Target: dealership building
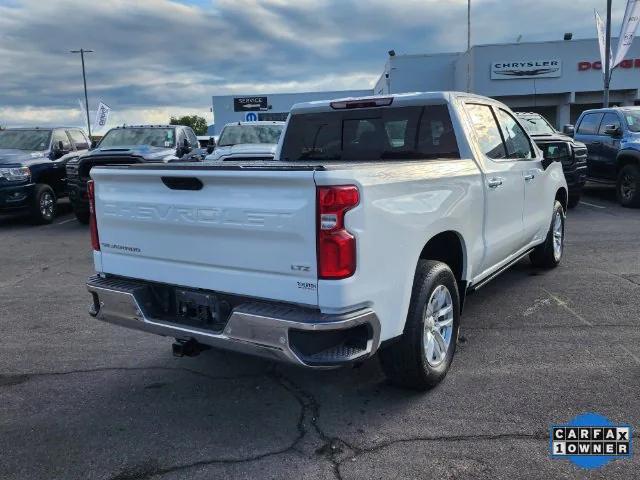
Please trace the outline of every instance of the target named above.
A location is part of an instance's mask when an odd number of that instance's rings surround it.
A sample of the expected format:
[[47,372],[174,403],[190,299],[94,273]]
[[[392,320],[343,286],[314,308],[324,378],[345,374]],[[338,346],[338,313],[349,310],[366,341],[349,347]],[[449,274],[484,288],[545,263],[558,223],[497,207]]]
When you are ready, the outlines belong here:
[[[293,93],[282,94],[254,93],[247,95],[213,97],[214,122],[219,126],[232,121],[267,119],[284,119],[291,106],[297,102],[352,96],[438,90],[468,91],[498,99],[515,110],[539,112],[559,128],[575,121],[583,110],[602,106],[603,71],[599,56],[598,40],[591,39],[485,45],[474,46],[467,52],[435,54],[400,55],[391,53],[373,89],[349,91]],[[635,41],[624,60],[613,72],[610,97],[612,105],[640,105],[640,44]],[[618,39],[613,39],[614,51]]]

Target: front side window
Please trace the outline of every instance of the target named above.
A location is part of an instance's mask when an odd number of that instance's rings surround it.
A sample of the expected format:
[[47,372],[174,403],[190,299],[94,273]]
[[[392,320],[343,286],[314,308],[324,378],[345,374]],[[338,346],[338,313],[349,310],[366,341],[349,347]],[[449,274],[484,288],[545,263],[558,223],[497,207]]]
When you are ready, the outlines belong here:
[[283,128],[283,125],[226,125],[222,131],[219,139],[218,146],[231,146],[239,144],[277,144]]
[[281,159],[287,161],[317,160],[324,161],[338,160],[347,161],[409,160],[434,159],[455,159],[460,158],[457,142],[447,105],[431,105],[426,106],[367,108],[350,110],[336,110],[327,112],[296,114],[291,116],[282,149]]
[[637,111],[629,111],[624,111],[624,115],[626,122],[627,126],[631,132],[640,132],[640,111],[636,112]]
[[89,142],[84,133],[79,130],[69,130],[68,132],[77,150],[81,150],[89,148]]
[[603,114],[599,113],[591,113],[584,116],[578,127],[577,133],[580,134],[590,135],[594,135],[597,133]]
[[479,145],[483,153],[488,157],[492,159],[503,159],[507,156],[501,134],[490,106],[479,104],[466,104],[466,108],[468,112],[478,139]]
[[621,126],[621,123],[617,114],[613,113],[606,113],[602,119],[598,133],[600,135],[606,135],[605,131],[608,125],[612,125],[620,130]]
[[189,128],[185,129],[185,130],[187,137],[187,139],[189,143],[192,148],[196,148],[200,145],[199,144],[197,137],[193,131],[193,130]]
[[120,147],[148,145],[149,146],[163,148],[171,148],[175,147],[175,129],[171,128],[149,128],[128,127],[109,130],[100,143],[100,147]]
[[62,150],[66,151],[70,151],[72,149],[70,141],[65,131],[61,130],[55,130],[53,134],[52,144],[55,149],[59,147],[60,142],[62,142]]
[[8,130],[0,131],[0,149],[13,149],[29,151],[43,151],[49,148],[51,134],[51,130],[37,130]]
[[499,122],[503,135],[507,152],[507,157],[514,159],[529,159],[533,158],[532,148],[527,135],[523,129],[509,113],[502,109],[497,109]]

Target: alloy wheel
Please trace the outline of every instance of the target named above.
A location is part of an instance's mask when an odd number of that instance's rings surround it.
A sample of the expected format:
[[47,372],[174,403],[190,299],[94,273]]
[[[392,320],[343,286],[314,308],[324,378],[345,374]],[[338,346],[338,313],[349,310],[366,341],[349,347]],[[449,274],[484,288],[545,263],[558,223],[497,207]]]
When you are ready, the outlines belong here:
[[423,341],[425,356],[427,361],[431,367],[436,367],[444,361],[447,355],[452,339],[454,314],[451,293],[445,285],[440,285],[435,288],[430,297],[425,308]]

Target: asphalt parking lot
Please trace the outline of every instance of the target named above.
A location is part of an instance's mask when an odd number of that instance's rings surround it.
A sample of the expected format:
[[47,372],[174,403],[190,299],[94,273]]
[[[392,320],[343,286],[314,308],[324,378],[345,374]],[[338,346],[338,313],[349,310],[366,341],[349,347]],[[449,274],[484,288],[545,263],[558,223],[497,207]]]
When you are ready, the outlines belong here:
[[462,339],[452,369],[443,384],[427,394],[409,393],[386,384],[375,360],[356,368],[324,372],[310,372],[236,354],[208,351],[195,358],[173,358],[170,340],[99,323],[86,314],[89,297],[83,283],[92,270],[88,229],[75,221],[66,204],[53,225],[36,227],[14,217],[0,220],[0,479],[174,479],[249,478],[272,479],[507,478],[638,478],[640,455],[612,462],[599,470],[581,470],[567,461],[551,460],[548,455],[548,428],[587,411],[600,413],[617,422],[640,426],[640,211],[618,207],[610,190],[591,187],[578,207],[568,213],[566,253],[561,267],[552,271],[533,271],[525,260],[468,299],[462,325]]

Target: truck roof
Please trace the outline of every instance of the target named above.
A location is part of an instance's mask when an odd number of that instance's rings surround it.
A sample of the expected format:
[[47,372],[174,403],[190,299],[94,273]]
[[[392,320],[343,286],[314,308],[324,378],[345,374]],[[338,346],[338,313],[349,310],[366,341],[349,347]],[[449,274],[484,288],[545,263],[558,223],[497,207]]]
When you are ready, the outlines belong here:
[[179,125],[157,124],[155,125],[125,125],[113,127],[112,126],[111,130],[116,129],[139,128],[173,128],[183,126],[185,125]]
[[363,97],[352,97],[322,100],[294,104],[291,110],[292,114],[309,112],[328,111],[333,111],[331,104],[342,102],[354,102],[381,101],[385,99],[391,99],[390,105],[399,106],[411,106],[438,103],[449,103],[453,97],[462,96],[472,98],[476,98],[484,102],[488,101],[498,103],[494,100],[481,96],[465,92],[447,91],[435,91],[431,92],[418,92],[382,95],[375,95]]
[[225,127],[228,126],[238,126],[238,125],[242,126],[249,125],[247,126],[256,125],[279,125],[284,126],[286,122],[280,121],[247,121],[245,122],[239,121],[235,122],[231,122],[224,125]]

